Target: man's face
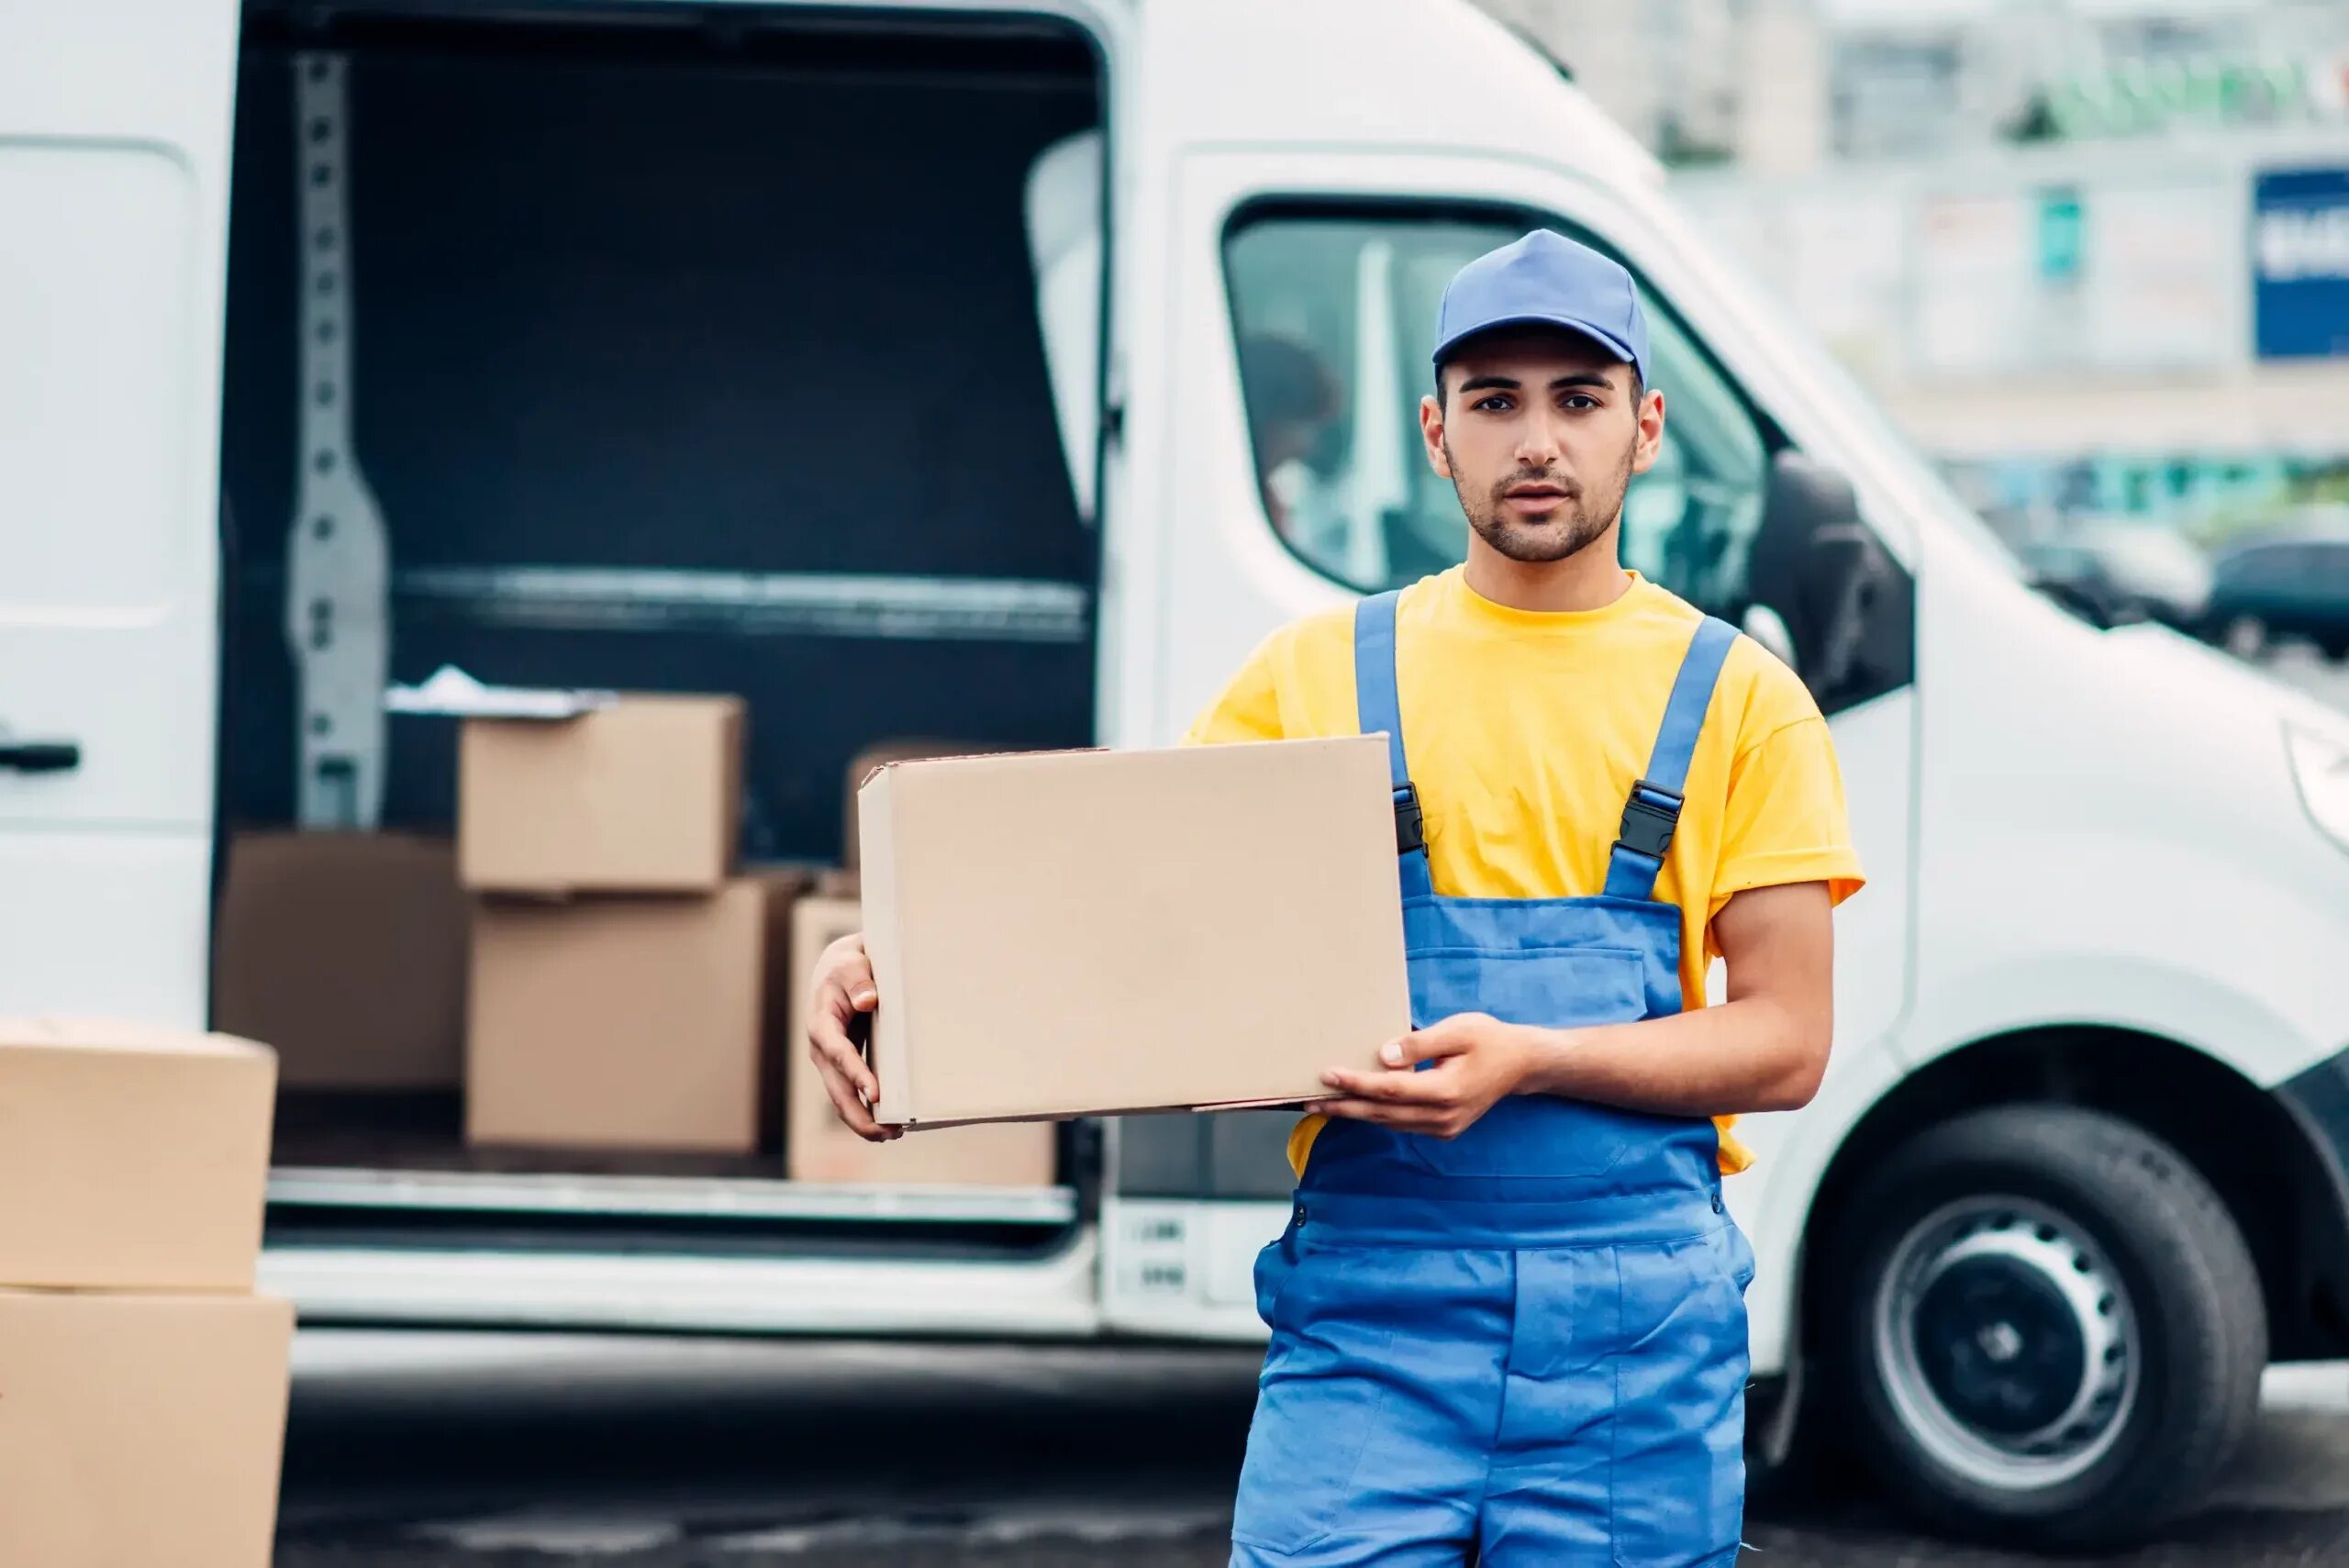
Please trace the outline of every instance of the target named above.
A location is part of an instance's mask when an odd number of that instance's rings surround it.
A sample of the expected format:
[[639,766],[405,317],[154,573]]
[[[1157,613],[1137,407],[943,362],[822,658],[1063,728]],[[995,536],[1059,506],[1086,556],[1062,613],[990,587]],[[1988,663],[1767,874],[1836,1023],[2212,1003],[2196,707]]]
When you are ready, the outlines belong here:
[[1586,338],[1556,328],[1490,333],[1463,345],[1442,369],[1443,397],[1423,400],[1422,425],[1430,461],[1439,473],[1452,480],[1471,528],[1501,555],[1521,562],[1564,561],[1607,534],[1620,515],[1630,476],[1653,465],[1662,433],[1664,401],[1653,390],[1633,398],[1631,368]]

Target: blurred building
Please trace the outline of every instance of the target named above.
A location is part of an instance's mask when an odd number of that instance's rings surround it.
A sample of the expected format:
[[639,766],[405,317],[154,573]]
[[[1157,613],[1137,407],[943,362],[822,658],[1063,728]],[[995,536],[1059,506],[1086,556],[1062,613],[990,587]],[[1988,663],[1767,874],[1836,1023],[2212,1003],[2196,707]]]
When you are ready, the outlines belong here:
[[1479,0],[1563,60],[1581,85],[1665,160],[1684,200],[1877,391],[1891,411],[2008,528],[2026,533],[2082,515],[2149,517],[2217,533],[2306,498],[2349,494],[2349,5],[2319,0]]

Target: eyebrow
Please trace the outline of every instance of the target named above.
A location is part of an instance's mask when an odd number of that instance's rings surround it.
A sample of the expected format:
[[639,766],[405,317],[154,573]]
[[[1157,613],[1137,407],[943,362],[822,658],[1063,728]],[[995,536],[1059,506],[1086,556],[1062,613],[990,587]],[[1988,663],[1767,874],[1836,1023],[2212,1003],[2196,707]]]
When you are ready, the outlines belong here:
[[[1604,373],[1578,372],[1555,378],[1549,383],[1549,390],[1555,391],[1570,388],[1594,388],[1603,390],[1614,390],[1611,382]],[[1458,390],[1464,394],[1483,390],[1522,390],[1522,383],[1512,377],[1489,374],[1471,377],[1463,382]]]

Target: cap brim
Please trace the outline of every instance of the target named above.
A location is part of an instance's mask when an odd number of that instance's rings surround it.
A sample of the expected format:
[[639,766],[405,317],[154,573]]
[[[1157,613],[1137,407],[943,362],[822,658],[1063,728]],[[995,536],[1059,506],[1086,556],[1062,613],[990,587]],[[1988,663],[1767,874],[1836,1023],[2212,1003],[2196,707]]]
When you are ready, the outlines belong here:
[[1528,315],[1505,317],[1480,323],[1456,333],[1440,343],[1432,355],[1434,363],[1441,364],[1464,343],[1497,331],[1531,327],[1544,327],[1565,330],[1588,339],[1615,355],[1620,361],[1639,367],[1632,351],[1616,335],[1587,321],[1559,315]]

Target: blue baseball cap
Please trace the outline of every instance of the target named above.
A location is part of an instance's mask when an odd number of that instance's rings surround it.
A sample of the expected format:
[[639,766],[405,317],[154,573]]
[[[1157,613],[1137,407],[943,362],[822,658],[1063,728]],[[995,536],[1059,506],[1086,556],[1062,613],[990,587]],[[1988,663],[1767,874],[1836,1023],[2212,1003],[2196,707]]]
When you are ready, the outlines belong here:
[[1451,281],[1441,303],[1433,359],[1438,367],[1467,339],[1497,328],[1551,325],[1586,336],[1635,368],[1643,386],[1651,384],[1647,327],[1631,277],[1621,265],[1595,250],[1542,228],[1467,263]]

